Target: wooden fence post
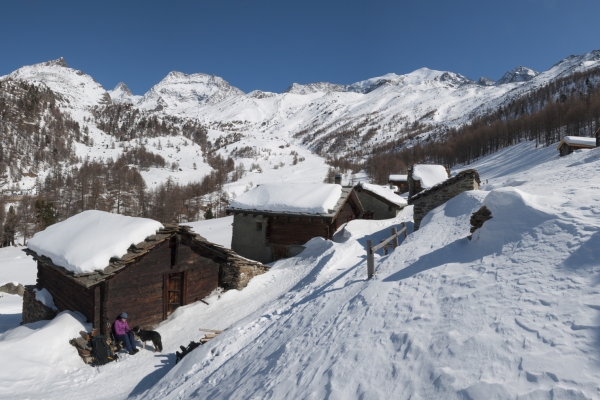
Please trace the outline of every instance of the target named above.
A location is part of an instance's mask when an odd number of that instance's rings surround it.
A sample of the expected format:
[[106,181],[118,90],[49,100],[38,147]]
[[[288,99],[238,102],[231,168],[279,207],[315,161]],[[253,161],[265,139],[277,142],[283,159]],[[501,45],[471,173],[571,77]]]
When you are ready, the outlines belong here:
[[402,222],[402,225],[404,229],[404,236],[406,240],[407,237],[407,230],[406,223],[404,222]]
[[394,238],[392,241],[392,246],[394,250],[399,245],[398,243],[397,230],[394,226],[391,230],[392,232],[392,236],[394,236]]
[[373,245],[373,241],[371,240],[367,240],[366,242],[367,258],[368,279],[370,279],[374,274],[374,254],[372,249]]

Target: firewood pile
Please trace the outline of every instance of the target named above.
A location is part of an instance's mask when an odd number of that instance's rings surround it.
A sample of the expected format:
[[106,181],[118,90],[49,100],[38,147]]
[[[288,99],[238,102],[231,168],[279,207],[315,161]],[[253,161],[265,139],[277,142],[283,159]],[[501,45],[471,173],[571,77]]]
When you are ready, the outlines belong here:
[[[79,331],[80,336],[70,340],[69,343],[76,348],[79,354],[82,359],[86,364],[90,364],[94,361],[94,357],[92,353],[92,338],[99,333],[96,331],[89,332],[83,331]],[[110,338],[106,337],[104,340],[110,349],[110,351],[114,354],[118,353],[122,346],[118,343],[114,341]]]
[[92,349],[91,341],[92,337],[90,333],[84,331],[80,331],[80,336],[70,340],[69,343],[76,348],[80,356],[86,364],[91,364],[93,361],[93,357],[91,353]]
[[200,328],[199,330],[203,332],[207,332],[203,338],[198,341],[200,342],[191,341],[188,347],[180,346],[181,352],[177,351],[176,354],[176,364],[188,354],[196,348],[206,343],[217,336],[224,331],[222,330],[218,330],[206,329]]

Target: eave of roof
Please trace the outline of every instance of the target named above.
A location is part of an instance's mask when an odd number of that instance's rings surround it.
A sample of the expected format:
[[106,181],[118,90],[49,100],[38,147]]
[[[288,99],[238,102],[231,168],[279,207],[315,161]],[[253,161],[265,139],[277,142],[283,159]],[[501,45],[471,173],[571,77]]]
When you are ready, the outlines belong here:
[[324,219],[328,221],[334,220],[345,203],[352,193],[353,188],[349,187],[342,187],[342,194],[338,200],[333,210],[329,210],[330,212],[326,214],[300,213],[298,212],[269,211],[253,209],[247,209],[228,207],[226,209],[226,213],[229,214],[233,213],[236,214],[246,214],[271,216],[294,217],[312,219]]
[[564,139],[562,139],[559,143],[557,150],[560,150],[563,145],[568,145],[572,147],[587,148],[594,148],[598,147],[594,144],[571,143],[570,143]]
[[399,210],[403,209],[406,205],[404,206],[399,205],[372,191],[368,189],[363,187],[359,184],[359,185],[355,186],[355,190],[359,192],[362,191],[366,192],[373,197]]

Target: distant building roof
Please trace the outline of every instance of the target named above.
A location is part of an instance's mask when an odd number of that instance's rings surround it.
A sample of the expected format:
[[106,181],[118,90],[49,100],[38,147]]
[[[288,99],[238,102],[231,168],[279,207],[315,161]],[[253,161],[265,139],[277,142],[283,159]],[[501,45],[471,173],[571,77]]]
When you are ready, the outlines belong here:
[[357,186],[360,186],[364,191],[369,192],[375,195],[382,200],[386,202],[394,205],[398,208],[403,208],[408,204],[406,199],[397,195],[389,188],[377,185],[362,182]]
[[[233,200],[225,211],[229,213],[248,213],[266,215],[278,215],[310,217],[320,217],[328,219],[333,219],[353,192],[353,188],[346,188],[336,184],[318,184],[300,183],[294,184],[263,184]],[[357,197],[355,202],[360,203]]]
[[389,174],[388,182],[396,182],[401,181],[401,182],[409,180],[408,179],[408,175],[391,174],[390,176]]
[[419,180],[422,188],[427,189],[432,187],[448,179],[448,173],[445,167],[441,165],[425,164],[414,164],[413,169],[412,176],[414,180]]
[[594,148],[596,147],[596,138],[592,137],[569,136],[565,136],[558,145],[557,149],[561,148],[563,144],[573,145],[581,147],[585,147]]

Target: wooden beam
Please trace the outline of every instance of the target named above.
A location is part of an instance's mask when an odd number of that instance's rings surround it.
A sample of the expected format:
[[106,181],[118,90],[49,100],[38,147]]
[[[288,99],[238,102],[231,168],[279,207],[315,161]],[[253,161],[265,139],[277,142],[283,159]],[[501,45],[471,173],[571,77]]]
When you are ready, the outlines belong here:
[[367,261],[367,265],[368,279],[370,279],[374,274],[374,257],[373,242],[372,240],[368,240],[366,241]]

